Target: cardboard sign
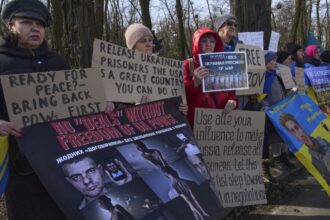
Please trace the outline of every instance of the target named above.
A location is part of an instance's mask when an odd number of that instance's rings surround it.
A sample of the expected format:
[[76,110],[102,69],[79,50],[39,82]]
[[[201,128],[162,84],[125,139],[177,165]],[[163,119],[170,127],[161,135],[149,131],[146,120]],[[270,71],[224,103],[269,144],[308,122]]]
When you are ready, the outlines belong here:
[[254,46],[251,46],[243,44],[237,44],[236,47],[235,51],[241,51],[241,52],[245,51],[247,59],[248,75],[249,85],[249,89],[242,90],[238,90],[236,91],[236,95],[242,95],[261,94],[263,91],[265,76],[265,61],[264,57],[263,50],[258,47]]
[[239,40],[241,40],[244,44],[254,46],[260,47],[258,48],[262,49],[264,48],[264,39],[263,37],[264,33],[262,32],[239,32],[238,35]]
[[106,103],[106,99],[100,78],[97,73],[99,69],[80,69],[59,71],[30,73],[23,74],[7,75],[1,76],[1,81],[5,97],[10,120],[20,127],[25,127],[33,124],[60,119],[66,117],[84,115],[104,111]]
[[295,81],[298,88],[298,91],[303,92],[305,91],[305,82],[304,69],[299,67],[296,67],[295,70]]
[[216,184],[215,187],[222,199],[224,207],[232,207],[267,203],[265,189],[261,169],[264,132],[265,115],[263,112],[243,111],[238,110],[226,115],[223,110],[215,109],[202,109],[200,108],[195,110],[194,130],[194,134],[199,144],[202,148],[203,157]]
[[248,88],[248,84],[247,65],[246,56],[244,52],[222,52],[218,53],[213,53],[199,54],[200,65],[206,67],[209,71],[209,75],[203,78],[202,84],[203,86],[203,92],[227,91],[228,90],[237,90],[244,89]]
[[196,142],[186,118],[176,107],[182,102],[180,97],[148,103],[109,112],[72,118],[35,125],[24,128],[23,135],[19,140],[19,144],[42,182],[54,200],[70,220],[105,220],[114,219],[113,211],[102,206],[105,200],[109,202],[127,219],[195,219],[196,215],[200,219],[219,219],[222,212],[221,203],[214,192],[213,183],[200,154],[200,149]]
[[291,69],[288,67],[284,65],[278,65],[278,70],[282,79],[285,89],[291,89],[295,87],[296,87],[296,85],[294,81],[292,76]]
[[92,67],[101,67],[101,75],[105,89],[106,95],[108,100],[111,101],[131,103],[135,103],[139,101],[143,95],[147,95],[151,101],[172,97],[183,96],[183,100],[185,100],[183,80],[183,65],[182,61],[176,60],[150,55],[125,48],[120,46],[96,39],[95,38],[93,50]]

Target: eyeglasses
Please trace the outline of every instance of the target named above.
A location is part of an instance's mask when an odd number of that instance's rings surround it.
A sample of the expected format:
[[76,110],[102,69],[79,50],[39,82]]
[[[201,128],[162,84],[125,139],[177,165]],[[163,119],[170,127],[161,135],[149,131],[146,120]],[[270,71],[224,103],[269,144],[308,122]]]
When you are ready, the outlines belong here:
[[237,23],[228,21],[227,23],[226,21],[226,25],[229,26],[233,26],[237,27]]

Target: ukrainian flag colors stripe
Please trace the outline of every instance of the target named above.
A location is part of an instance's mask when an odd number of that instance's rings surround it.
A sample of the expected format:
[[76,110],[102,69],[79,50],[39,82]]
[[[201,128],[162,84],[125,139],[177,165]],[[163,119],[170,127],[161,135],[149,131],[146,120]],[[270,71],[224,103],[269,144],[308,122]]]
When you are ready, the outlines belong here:
[[8,177],[8,170],[7,166],[8,162],[8,137],[6,136],[0,136],[0,198],[3,193],[5,189],[6,184]]

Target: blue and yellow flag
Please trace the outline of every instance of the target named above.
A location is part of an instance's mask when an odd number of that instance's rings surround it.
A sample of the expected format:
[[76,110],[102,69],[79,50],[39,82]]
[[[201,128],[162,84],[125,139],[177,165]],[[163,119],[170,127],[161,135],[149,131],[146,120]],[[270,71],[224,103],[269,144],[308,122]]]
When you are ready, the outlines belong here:
[[279,134],[289,147],[290,151],[292,151],[298,159],[305,167],[316,179],[320,183],[330,197],[330,119],[323,113],[319,107],[311,98],[304,94],[293,93],[293,94],[284,100],[268,109],[267,109],[266,113]]
[[0,136],[0,198],[4,192],[8,177],[8,166],[7,168],[8,160],[8,137],[6,136]]

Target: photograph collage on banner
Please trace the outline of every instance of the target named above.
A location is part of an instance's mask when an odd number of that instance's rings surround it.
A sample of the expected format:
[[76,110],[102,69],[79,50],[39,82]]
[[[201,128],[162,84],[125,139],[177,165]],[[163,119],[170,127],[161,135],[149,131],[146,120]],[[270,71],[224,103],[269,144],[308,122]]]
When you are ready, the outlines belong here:
[[79,117],[75,117],[29,126],[23,129],[24,136],[18,140],[21,148],[48,191],[69,219],[95,219],[106,220],[116,216],[121,216],[127,219],[209,219],[217,219],[221,211],[221,202],[215,193],[210,175],[202,158],[200,149],[184,116],[176,107],[181,103],[181,98],[177,97],[113,111]]

